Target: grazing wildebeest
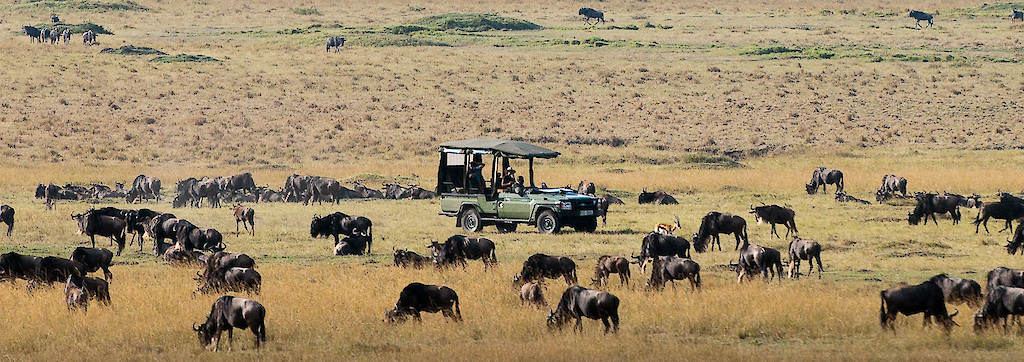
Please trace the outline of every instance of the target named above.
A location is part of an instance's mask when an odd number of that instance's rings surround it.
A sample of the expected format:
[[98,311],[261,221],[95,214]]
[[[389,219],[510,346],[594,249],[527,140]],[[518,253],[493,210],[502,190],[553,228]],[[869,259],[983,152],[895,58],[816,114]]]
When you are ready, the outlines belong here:
[[952,278],[945,274],[939,274],[932,277],[930,280],[941,288],[943,292],[945,302],[951,304],[965,303],[972,308],[980,308],[983,299],[981,285],[974,280],[962,278]]
[[585,23],[589,25],[590,19],[595,19],[595,25],[598,21],[604,23],[605,21],[603,12],[590,8],[580,8],[578,14],[585,17]]
[[[495,251],[496,247],[493,241],[486,238],[473,238],[462,235],[453,235],[447,239],[445,243],[439,245],[445,248],[447,258],[452,259],[461,264],[465,267],[465,260],[473,260],[480,259],[484,263],[485,269],[497,263]],[[437,246],[433,244],[429,247],[434,248]]]
[[893,320],[900,313],[908,316],[924,312],[924,325],[929,324],[933,315],[944,329],[948,333],[955,323],[952,318],[959,312],[948,314],[942,289],[934,282],[929,280],[915,286],[903,285],[890,288],[880,292],[880,324],[882,329],[894,330]]
[[210,228],[197,228],[183,228],[178,231],[176,240],[188,251],[197,250],[211,251],[215,252],[224,250],[226,247],[223,241],[222,234],[217,230]]
[[989,293],[994,287],[1001,286],[1017,287],[1019,288],[1024,287],[1024,270],[1020,269],[1011,269],[1003,267],[998,267],[986,274],[987,284],[985,290]]
[[1013,9],[1011,15],[1011,22],[1018,20],[1023,21],[1024,21],[1024,12],[1019,11],[1015,9]]
[[312,219],[310,233],[313,238],[321,236],[325,237],[329,236],[333,236],[335,240],[335,246],[340,242],[339,235],[354,236],[364,236],[368,238],[367,243],[366,253],[370,253],[372,242],[372,222],[367,218],[360,216],[350,216],[340,212],[337,212],[321,217],[314,215]]
[[113,256],[113,253],[105,249],[78,247],[71,253],[70,260],[83,264],[85,272],[95,272],[101,269],[103,270],[104,278],[108,280],[112,280],[112,274],[109,270]]
[[647,284],[648,286],[659,289],[663,287],[668,280],[672,282],[673,290],[675,287],[675,280],[680,280],[687,279],[691,284],[691,290],[699,290],[701,287],[700,268],[699,264],[692,260],[687,258],[668,257],[654,260],[651,277]]
[[251,330],[255,337],[255,348],[259,350],[261,343],[266,342],[265,316],[266,312],[264,306],[257,301],[229,296],[220,296],[213,305],[206,321],[198,326],[193,325],[193,329],[197,332],[200,343],[206,348],[218,351],[221,332],[227,331],[229,339],[229,349],[231,348],[233,328],[247,329]]
[[1004,331],[1008,329],[1008,316],[1014,316],[1016,320],[1020,316],[1024,315],[1024,289],[1020,288],[1012,287],[999,286],[990,291],[985,298],[983,305],[974,316],[974,328],[976,332],[980,332],[987,328],[996,324],[1000,318],[1002,319]]
[[412,267],[418,269],[422,268],[431,262],[430,257],[420,255],[412,251],[401,249],[395,249],[393,246],[394,261],[395,267]]
[[630,276],[629,262],[626,258],[620,257],[614,257],[607,255],[605,255],[598,258],[595,270],[595,277],[591,279],[595,285],[600,286],[607,284],[607,280],[610,276],[610,274],[618,274],[620,279],[620,284],[628,285]]
[[523,263],[523,267],[521,273],[514,278],[513,282],[517,285],[528,282],[540,280],[544,278],[555,278],[564,277],[565,281],[568,285],[573,285],[577,283],[576,266],[572,259],[565,257],[557,257],[538,253],[531,256]]
[[911,10],[908,17],[915,18],[917,27],[921,27],[920,22],[922,21],[926,21],[930,27],[933,26],[933,16],[934,15],[915,10]]
[[713,211],[704,216],[698,231],[693,237],[693,243],[694,249],[698,252],[704,252],[707,247],[709,238],[711,241],[711,251],[716,243],[721,252],[721,248],[719,234],[734,234],[736,241],[736,249],[738,249],[742,241],[745,242],[748,240],[746,222],[742,217]]
[[125,245],[125,235],[126,223],[124,219],[117,217],[103,215],[93,212],[86,212],[85,214],[71,215],[71,218],[77,222],[79,226],[79,233],[89,236],[92,243],[92,247],[95,248],[95,236],[98,235],[108,237],[117,243],[118,247],[117,255],[119,256]]
[[64,292],[65,294],[65,299],[68,310],[82,309],[83,312],[87,312],[88,302],[88,294],[84,288],[74,285],[71,281],[69,276]]
[[139,201],[150,199],[153,199],[158,202],[160,198],[161,182],[159,178],[146,176],[140,174],[133,180],[132,187],[128,192],[125,200],[129,203],[133,203],[138,200]]
[[40,258],[35,274],[39,282],[50,283],[66,281],[69,276],[84,276],[86,273],[85,266],[80,263],[64,258],[52,256]]
[[596,320],[600,318],[605,326],[604,334],[608,334],[610,329],[615,334],[619,328],[619,317],[618,313],[619,299],[610,293],[598,290],[593,290],[577,286],[570,286],[563,294],[555,310],[551,311],[547,319],[547,325],[551,328],[560,328],[571,319],[577,320],[573,329],[582,332],[582,317]]
[[262,279],[260,274],[252,268],[238,267],[217,267],[213,272],[206,275],[198,290],[204,293],[226,291],[233,291],[260,294],[260,291]]
[[955,198],[937,195],[932,193],[920,193],[916,195],[917,204],[913,210],[908,213],[908,222],[912,225],[917,225],[923,217],[925,226],[930,215],[936,226],[938,224],[934,214],[950,213],[954,225],[960,221],[961,215],[958,202]]
[[42,42],[41,33],[40,29],[30,26],[23,26],[26,35],[30,37],[30,42],[33,41],[37,41],[41,43]]
[[638,204],[654,204],[661,205],[674,204],[678,204],[678,201],[672,196],[662,191],[649,192],[644,188],[640,194],[639,193],[638,200]]
[[345,44],[346,38],[338,36],[333,36],[328,39],[326,43],[326,52],[330,52],[333,47],[337,53],[339,52],[341,47]]
[[767,282],[772,280],[777,276],[780,283],[783,277],[783,268],[781,260],[781,253],[772,248],[755,245],[751,245],[745,241],[739,250],[740,252],[738,262],[740,269],[739,271],[738,282],[742,282],[744,277],[761,273]]
[[236,219],[236,236],[239,232],[238,225],[240,222],[247,230],[247,234],[250,230],[251,225],[251,235],[255,235],[254,218],[254,210],[249,207],[241,205],[236,205],[233,210],[235,221]]
[[545,299],[543,295],[543,285],[539,282],[531,282],[523,285],[520,289],[520,297],[521,303],[531,303],[538,307],[546,305]]
[[385,312],[384,322],[401,322],[411,315],[415,321],[422,322],[421,312],[434,313],[441,312],[443,316],[457,322],[462,320],[457,292],[446,286],[429,285],[413,282],[404,287],[393,309]]
[[823,269],[820,255],[821,251],[821,247],[818,242],[795,237],[789,244],[789,261],[788,276],[791,278],[799,278],[799,265],[801,260],[807,260],[809,265],[808,275],[813,272],[815,259],[818,265],[819,278],[820,280]]
[[69,288],[75,288],[82,289],[85,293],[87,299],[94,299],[99,301],[105,305],[109,305],[111,301],[109,289],[109,283],[105,280],[99,278],[70,275],[66,280],[67,282],[65,292],[67,294]]
[[14,252],[10,252],[0,255],[0,279],[16,279],[34,280],[38,279],[36,272],[37,272],[40,262],[42,258],[29,255],[24,255]]
[[690,258],[690,242],[684,238],[652,232],[643,238],[639,256],[631,256],[638,259],[638,264],[641,270],[645,270],[646,261],[651,258],[656,259],[662,256],[671,256],[673,255],[686,258]]
[[[835,202],[854,202],[864,204],[871,204],[869,201],[860,199],[849,195],[844,192],[837,192],[835,195]],[[881,201],[877,199],[877,194],[876,196],[876,201],[881,202]]]
[[899,191],[903,196],[907,196],[907,180],[903,177],[889,174],[884,176],[882,180],[882,184],[879,191],[883,193],[893,194]]
[[771,235],[782,238],[777,234],[775,224],[783,224],[787,229],[787,239],[791,231],[795,236],[798,231],[795,225],[795,213],[792,209],[776,205],[763,205],[756,207],[750,204],[750,213],[754,214],[756,222],[761,225],[762,221],[771,224]]
[[[123,215],[126,222],[126,232],[132,234],[132,238],[129,243],[129,246],[133,244],[137,238],[140,244],[140,252],[143,247],[143,237],[146,232],[146,224],[150,222],[153,218],[162,214],[162,213],[147,209],[140,209],[138,210],[124,210]],[[174,214],[166,214],[173,219]]]
[[83,33],[83,43],[87,45],[93,45],[97,43],[96,33],[91,30],[89,30]]
[[15,210],[8,205],[2,205],[0,208],[0,222],[7,224],[7,229],[6,236],[10,237],[14,226],[14,222]]
[[999,202],[985,203],[978,214],[977,219],[973,222],[976,226],[976,233],[979,233],[979,227],[983,225],[988,233],[987,222],[990,217],[991,218],[1006,220],[1004,229],[999,230],[999,232],[1010,229],[1012,225],[1012,221],[1024,217],[1024,200],[1007,193],[1001,193]]
[[839,170],[824,168],[826,167],[817,167],[812,174],[811,182],[805,185],[807,194],[816,194],[820,186],[823,192],[827,193],[827,184],[835,184],[838,192],[844,191],[843,173]]
[[[169,238],[177,240],[178,231],[182,229],[191,229],[196,227],[186,220],[177,218],[172,214],[161,214],[151,218],[145,225],[145,235],[154,239],[154,250],[157,251],[157,246],[163,243],[164,239]],[[157,255],[163,255],[158,252]],[[140,244],[140,251],[142,247]]]
[[219,268],[255,268],[255,261],[249,256],[245,254],[237,254],[225,252],[217,252],[210,256],[206,261],[205,270],[207,274],[211,273]]

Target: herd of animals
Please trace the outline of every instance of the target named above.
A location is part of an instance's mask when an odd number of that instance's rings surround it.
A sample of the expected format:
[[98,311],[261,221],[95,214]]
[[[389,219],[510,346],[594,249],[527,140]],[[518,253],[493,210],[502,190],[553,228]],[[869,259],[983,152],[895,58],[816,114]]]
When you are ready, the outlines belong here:
[[[229,253],[219,230],[199,227],[175,215],[145,208],[132,210],[106,207],[71,215],[81,233],[91,239],[91,247],[76,247],[68,258],[56,256],[39,257],[11,252],[0,255],[0,280],[25,279],[28,291],[43,285],[64,282],[67,308],[86,310],[91,299],[105,305],[110,303],[113,258],[120,255],[132,233],[131,244],[137,241],[142,252],[145,238],[152,238],[154,253],[173,265],[200,265],[196,278],[198,293],[242,292],[258,295],[263,281],[254,259],[243,253]],[[670,282],[686,280],[694,291],[701,290],[701,267],[689,250],[699,253],[722,251],[720,234],[731,234],[736,239],[737,263],[728,265],[738,273],[737,282],[759,276],[768,282],[785,277],[783,255],[779,250],[749,243],[746,220],[738,215],[713,211],[703,216],[697,231],[690,239],[673,235],[683,228],[677,216],[674,224],[658,224],[641,241],[639,254],[628,257],[606,255],[597,257],[591,289],[578,285],[576,261],[568,257],[537,253],[524,260],[522,270],[511,279],[522,302],[545,306],[545,280],[563,278],[568,286],[546,320],[549,328],[560,328],[574,320],[574,329],[581,330],[583,317],[603,321],[605,334],[619,329],[619,298],[600,288],[608,284],[611,274],[617,274],[621,284],[630,284],[632,263],[643,273],[651,269],[646,287],[657,291]],[[1024,270],[999,267],[988,273],[984,292],[977,281],[939,274],[917,285],[901,285],[881,291],[880,323],[883,329],[892,329],[895,316],[923,313],[926,324],[934,319],[948,332],[955,324],[945,305],[964,303],[977,310],[973,325],[978,331],[1024,314]],[[959,207],[979,208],[975,232],[991,218],[1005,220],[1008,230],[1012,221],[1024,218],[1024,199],[1002,192],[999,201],[983,203],[977,195],[966,197],[953,194],[921,193],[907,197],[907,179],[887,174],[876,192],[876,201],[914,197],[916,204],[906,219],[912,225],[947,212],[955,224],[960,218]],[[444,242],[432,241],[424,255],[405,249],[392,248],[395,267],[446,269],[461,266],[465,268],[468,260],[482,260],[485,270],[497,265],[496,244],[488,238],[453,235]],[[204,347],[216,350],[221,333],[236,328],[252,330],[257,348],[266,340],[265,309],[258,301],[225,295],[217,299],[204,323],[192,326]],[[755,221],[771,225],[770,237],[789,238],[787,278],[799,278],[801,261],[807,261],[813,274],[816,262],[818,278],[822,278],[821,244],[797,236],[796,213],[789,207],[762,204],[749,206]],[[462,318],[457,291],[445,286],[412,283],[402,289],[394,308],[385,312],[384,321],[421,320],[421,313],[438,313],[458,323]],[[368,218],[336,212],[325,216],[314,215],[310,227],[310,237],[333,237],[336,255],[370,254],[373,240],[372,223]],[[47,207],[52,205],[51,197],[117,194],[130,204],[144,200],[160,201],[160,179],[139,174],[128,191],[119,183],[117,188],[39,185],[35,196],[47,199]],[[262,189],[280,195],[277,201],[336,202],[347,193],[367,192],[347,189],[334,180],[326,177],[291,175],[281,191]],[[250,172],[228,177],[191,178],[178,183],[175,206],[182,197],[196,207],[203,197],[213,206],[222,197],[201,193],[204,184],[224,193],[257,191]],[[842,171],[817,167],[804,191],[812,195],[833,185],[837,196],[845,195]],[[240,203],[232,208],[237,234],[241,223],[248,234],[255,236],[255,210]],[[675,198],[662,191],[649,192],[645,189],[636,200],[642,204],[677,204]],[[1006,249],[1012,255],[1024,247],[1024,227],[1018,225]],[[0,220],[8,225],[8,237],[13,231],[14,209],[7,205],[0,206]],[[95,236],[107,237],[119,246],[116,253],[95,247]],[[396,198],[411,189],[388,185],[380,197]],[[582,181],[578,192],[596,196],[594,183]],[[787,228],[784,236],[777,233],[776,224]],[[87,276],[102,269],[103,278]]]

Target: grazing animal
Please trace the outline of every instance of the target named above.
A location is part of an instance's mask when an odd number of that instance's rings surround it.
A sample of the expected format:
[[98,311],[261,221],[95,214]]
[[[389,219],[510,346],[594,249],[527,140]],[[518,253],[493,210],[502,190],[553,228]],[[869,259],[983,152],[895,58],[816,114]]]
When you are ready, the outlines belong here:
[[521,303],[530,303],[539,307],[546,305],[546,302],[543,293],[543,285],[539,282],[531,282],[523,285],[520,289],[520,297]]
[[670,235],[672,234],[681,227],[678,215],[677,217],[676,215],[675,224],[658,223],[655,227],[654,232],[662,234],[668,234]]
[[933,281],[929,280],[915,286],[903,285],[890,288],[880,292],[880,324],[882,329],[894,330],[894,321],[896,316],[901,313],[908,316],[924,312],[924,325],[929,324],[933,315],[948,334],[955,322],[952,318],[959,313],[948,314],[942,289]]
[[827,193],[827,184],[835,184],[838,192],[842,192],[844,189],[843,173],[839,170],[824,168],[826,167],[818,167],[813,171],[811,181],[805,185],[807,194],[816,194],[820,186],[823,192]]
[[207,274],[203,284],[200,285],[199,290],[204,293],[208,293],[214,291],[232,291],[259,294],[261,286],[262,278],[260,274],[252,268],[238,267],[219,267],[211,273]]
[[641,270],[645,270],[646,261],[651,258],[656,259],[662,256],[674,256],[690,258],[690,242],[684,238],[652,232],[647,235],[643,239],[639,256],[631,256],[636,259]]
[[35,41],[42,43],[41,33],[40,29],[30,26],[23,26],[26,35],[30,37],[30,42]]
[[85,289],[72,284],[70,276],[69,277],[64,291],[67,307],[69,311],[77,309],[81,309],[83,312],[87,312],[89,295]]
[[205,229],[196,227],[181,227],[176,234],[176,241],[189,251],[198,250],[218,252],[224,250],[226,247],[224,243],[222,234],[217,230],[210,228]]
[[685,279],[689,281],[691,285],[691,290],[700,290],[701,286],[700,268],[699,264],[692,260],[687,258],[667,257],[654,260],[651,277],[647,284],[650,287],[658,289],[663,288],[667,281],[671,281],[674,290],[675,288],[675,280],[681,280]]
[[904,197],[907,196],[907,181],[904,177],[888,174],[883,177],[881,186],[877,192],[879,194],[885,194],[889,195],[894,194],[899,191]]
[[257,301],[229,296],[222,296],[215,301],[205,322],[199,326],[193,325],[193,329],[197,334],[200,343],[205,347],[214,351],[218,351],[221,332],[228,331],[229,349],[233,339],[232,332],[233,328],[246,329],[251,330],[255,337],[255,348],[259,349],[262,343],[266,343],[266,332],[265,323],[266,311],[263,305]]
[[1001,318],[1004,330],[1008,329],[1008,317],[1013,316],[1017,318],[1024,314],[1024,289],[1020,288],[1000,286],[993,289],[986,297],[983,305],[974,316],[974,328],[976,332],[981,332],[985,329],[996,324]]
[[304,205],[309,205],[316,201],[320,205],[324,201],[337,203],[341,199],[343,195],[342,191],[343,187],[338,181],[330,178],[315,176],[311,176],[307,184],[307,188],[305,191],[305,198],[303,201]]
[[67,294],[69,289],[76,288],[83,290],[87,298],[96,300],[105,305],[109,305],[111,300],[108,281],[99,278],[70,275],[67,279],[65,294]]
[[0,255],[0,279],[11,279],[38,280],[37,273],[42,258],[29,255],[24,255],[13,252],[9,252]]
[[468,237],[464,235],[453,235],[447,239],[443,245],[447,250],[446,254],[450,258],[456,258],[465,268],[465,260],[474,260],[479,259],[484,263],[485,269],[496,264],[497,260],[495,251],[496,247],[494,242],[486,238],[482,238]]
[[254,210],[249,207],[241,205],[236,205],[233,210],[235,221],[236,219],[236,235],[239,233],[238,226],[240,222],[247,230],[248,234],[250,231],[250,227],[251,225],[251,235],[255,235],[254,218]]
[[36,281],[50,284],[50,283],[66,281],[69,276],[83,276],[86,274],[84,265],[80,263],[71,260],[53,256],[48,256],[40,259],[35,272]]
[[101,269],[103,270],[104,278],[108,280],[112,280],[112,273],[108,270],[112,263],[113,253],[108,250],[82,247],[77,247],[71,254],[70,260],[76,262],[81,263],[84,267],[84,272],[95,272]]
[[415,252],[403,249],[395,249],[393,246],[394,261],[395,267],[412,267],[416,269],[420,269],[427,265],[431,262],[431,257],[423,256]]
[[[871,204],[869,201],[860,199],[849,195],[844,192],[837,192],[835,196],[835,202],[854,202],[864,204]],[[876,194],[876,202],[882,202],[878,198]]]
[[819,278],[820,280],[823,269],[820,255],[821,251],[821,246],[818,242],[794,237],[788,246],[789,252],[789,261],[788,276],[791,278],[798,278],[799,274],[800,260],[807,260],[809,265],[808,275],[813,272],[815,259],[818,265]]
[[604,333],[606,334],[610,331],[617,333],[619,326],[619,317],[618,313],[619,299],[610,293],[598,290],[593,290],[578,286],[570,286],[563,294],[555,310],[551,311],[547,319],[547,326],[552,329],[556,328],[560,329],[571,319],[576,319],[574,330],[582,331],[582,317],[596,320],[600,319],[605,327]]
[[567,285],[573,285],[577,283],[576,266],[572,259],[565,257],[557,257],[538,253],[531,256],[523,263],[523,267],[520,274],[515,277],[514,282],[517,285],[528,282],[540,280],[544,278],[555,278],[564,277],[565,281]]
[[367,244],[366,253],[370,254],[370,248],[372,244],[372,222],[367,218],[360,216],[350,216],[340,212],[337,212],[321,217],[314,215],[312,219],[310,233],[313,238],[321,236],[325,237],[329,236],[333,236],[335,240],[335,246],[340,242],[339,235],[354,236],[365,236]]
[[7,224],[7,229],[6,236],[10,237],[13,231],[14,223],[15,209],[7,205],[2,205],[0,208],[0,222]]
[[[170,238],[176,240],[178,235],[179,231],[190,230],[196,227],[186,220],[177,218],[172,214],[164,213],[151,218],[145,225],[145,235],[154,239],[154,251],[158,251],[158,245],[162,244],[165,238]],[[162,255],[162,253],[157,252],[157,255]],[[142,247],[140,242],[140,251]]]
[[117,243],[118,247],[117,255],[119,256],[124,248],[126,237],[125,230],[127,225],[124,219],[117,217],[102,215],[91,210],[85,214],[71,215],[71,218],[77,222],[79,226],[79,233],[89,236],[92,243],[92,247],[95,248],[95,236],[98,235],[108,237]]
[[925,225],[930,215],[936,226],[938,224],[934,214],[950,213],[954,225],[960,221],[961,217],[958,200],[953,197],[942,196],[931,193],[920,193],[916,195],[917,204],[913,210],[908,213],[908,222],[912,225],[917,225],[923,217]]
[[139,201],[150,199],[159,202],[162,182],[159,178],[146,176],[140,174],[133,180],[132,187],[128,192],[126,196],[126,201],[130,204]]
[[459,299],[457,293],[447,286],[428,285],[416,282],[408,284],[401,292],[393,310],[385,311],[384,322],[401,322],[411,315],[416,322],[422,322],[421,312],[434,313],[441,312],[446,319],[450,318],[456,322],[460,322],[462,318],[459,306]]
[[1015,196],[1005,193],[1000,193],[1000,202],[989,203],[985,203],[982,207],[974,223],[976,227],[976,233],[979,233],[979,227],[983,224],[988,234],[987,222],[989,218],[1006,220],[1005,227],[998,232],[1010,229],[1012,225],[1011,221],[1024,217],[1024,200]]
[[1019,20],[1024,22],[1024,12],[1019,11],[1015,9],[1013,9],[1011,15],[1011,22]]
[[929,27],[933,26],[933,16],[934,15],[915,10],[911,10],[908,17],[915,18],[917,27],[921,27],[920,22],[926,20]]
[[83,33],[83,43],[87,45],[92,45],[97,44],[96,35],[95,31],[89,30]]
[[713,211],[705,215],[702,220],[699,230],[693,237],[693,244],[695,251],[703,253],[707,248],[708,240],[711,239],[711,250],[713,250],[713,246],[717,244],[721,252],[721,248],[719,234],[734,234],[736,241],[736,249],[738,249],[742,241],[747,243],[748,239],[746,222],[742,217],[730,214]]
[[1008,244],[1005,246],[1007,250],[1008,254],[1012,255],[1016,254],[1018,250],[1022,250],[1022,245],[1024,245],[1024,222],[1018,224],[1018,225],[1014,232],[1012,240],[1008,240]]
[[662,191],[649,192],[644,188],[640,194],[639,193],[638,200],[638,204],[654,204],[659,205],[678,204],[678,201],[672,196]]
[[603,12],[590,8],[583,7],[579,9],[578,15],[584,16],[584,22],[590,26],[589,19],[595,19],[595,24],[598,22],[605,23]]
[[980,284],[971,279],[957,278],[950,277],[945,274],[939,274],[932,277],[930,280],[941,288],[946,303],[955,304],[964,303],[973,308],[979,308],[983,301],[983,297]]
[[778,277],[780,284],[783,276],[783,268],[781,260],[781,254],[776,249],[755,245],[751,245],[745,241],[739,250],[740,252],[738,262],[740,268],[739,272],[738,281],[741,283],[744,277],[761,273],[767,282]]
[[329,53],[333,47],[336,52],[339,52],[341,47],[345,44],[346,38],[338,36],[333,36],[328,39],[326,43],[326,49]]
[[776,231],[775,224],[783,224],[787,229],[787,239],[791,231],[795,236],[798,231],[795,224],[795,213],[792,209],[776,205],[763,205],[756,207],[750,205],[750,213],[754,214],[756,222],[760,224],[764,221],[771,225],[771,235],[781,238]]
[[997,286],[1003,286],[1024,288],[1024,270],[1020,269],[1011,269],[1003,267],[998,267],[986,274],[987,285],[985,289],[987,293]]
[[607,280],[610,276],[610,274],[618,274],[620,279],[620,284],[628,285],[630,276],[629,263],[628,259],[621,257],[613,257],[605,255],[598,258],[595,270],[595,277],[592,279],[595,285],[600,286],[607,284]]

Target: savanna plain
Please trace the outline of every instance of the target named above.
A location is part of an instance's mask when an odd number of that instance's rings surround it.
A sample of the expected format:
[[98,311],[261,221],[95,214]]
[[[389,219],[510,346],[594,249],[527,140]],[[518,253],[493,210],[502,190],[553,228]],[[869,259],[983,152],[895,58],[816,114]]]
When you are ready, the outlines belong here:
[[[338,1],[0,0],[0,201],[17,209],[14,235],[0,239],[0,252],[64,256],[88,242],[68,215],[103,206],[130,207],[121,202],[59,202],[52,212],[31,195],[36,183],[77,184],[128,182],[140,173],[161,178],[169,201],[176,181],[187,178],[252,172],[257,184],[279,189],[289,174],[315,174],[374,186],[393,181],[433,188],[439,142],[482,137],[521,139],[563,152],[558,159],[538,161],[537,179],[553,186],[595,181],[599,191],[623,198],[596,233],[539,234],[527,227],[506,235],[488,227],[480,234],[497,242],[498,268],[485,271],[479,262],[448,270],[395,268],[390,262],[392,246],[426,254],[426,244],[463,231],[442,215],[437,200],[344,201],[336,205],[256,204],[256,236],[232,233],[229,208],[172,208],[168,200],[144,205],[224,232],[229,251],[253,255],[263,276],[262,294],[251,296],[266,306],[268,342],[257,352],[249,332],[235,330],[234,351],[206,352],[190,327],[204,320],[216,295],[195,294],[195,268],[169,266],[152,255],[151,244],[129,246],[115,261],[111,306],[92,305],[87,313],[67,311],[60,286],[27,293],[23,281],[0,284],[0,355],[7,359],[214,359],[567,360],[679,359],[1018,360],[1024,344],[1017,330],[973,333],[967,305],[950,305],[959,311],[952,334],[921,326],[921,316],[899,317],[894,334],[878,328],[879,291],[902,282],[916,284],[939,272],[983,282],[987,270],[1024,264],[1003,249],[1008,234],[972,230],[977,209],[964,209],[962,224],[940,216],[938,225],[908,226],[909,200],[867,205],[835,202],[831,194],[807,195],[803,187],[817,165],[843,170],[848,194],[871,201],[885,173],[907,177],[910,191],[979,193],[984,201],[996,201],[996,192],[1024,190],[1022,24],[1008,17],[1024,4],[971,1],[520,1]],[[630,256],[655,223],[682,220],[677,235],[690,236],[708,210],[736,213],[748,219],[751,242],[785,251],[788,240],[770,239],[768,226],[755,224],[748,207],[762,202],[793,207],[801,237],[822,243],[825,273],[774,282],[739,283],[726,265],[737,260],[730,235],[722,238],[724,250],[693,255],[702,268],[703,290],[695,293],[684,283],[657,292],[644,288],[645,276],[633,264],[631,284],[623,287],[614,276],[606,290],[620,297],[621,331],[604,336],[600,323],[585,319],[582,332],[547,330],[547,310],[521,305],[511,279],[535,252],[573,257],[583,286],[589,286],[595,259],[601,255]],[[385,324],[380,319],[407,283],[450,285],[459,294],[464,322],[447,324],[440,315],[425,314],[423,323]],[[374,255],[334,257],[330,240],[309,238],[310,217],[336,211],[374,220]],[[53,12],[65,23],[102,27],[97,46],[85,46],[77,33],[67,45],[32,44],[21,26],[49,23]],[[673,193],[680,205],[637,205],[636,196],[643,188]],[[607,22],[586,26],[576,11],[585,6],[604,11]],[[910,8],[936,14],[933,27],[918,28],[907,14]],[[566,285],[551,279],[544,290],[551,308]],[[325,53],[324,44],[331,35],[348,39],[338,52]]]

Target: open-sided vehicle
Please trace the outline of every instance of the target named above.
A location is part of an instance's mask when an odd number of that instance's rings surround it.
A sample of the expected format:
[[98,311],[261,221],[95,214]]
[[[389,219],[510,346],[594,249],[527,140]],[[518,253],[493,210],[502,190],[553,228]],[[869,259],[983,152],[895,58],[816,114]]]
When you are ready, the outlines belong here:
[[[558,152],[525,142],[496,139],[471,139],[440,144],[440,157],[437,188],[441,202],[441,215],[456,217],[456,225],[470,232],[478,232],[486,225],[495,225],[500,232],[514,232],[518,224],[533,224],[542,233],[556,233],[564,226],[580,231],[593,232],[597,227],[597,219],[601,212],[598,198],[578,194],[572,190],[564,188],[537,188],[534,182],[534,158],[548,159],[560,156]],[[515,177],[510,162],[528,162],[528,181],[522,176]],[[490,162],[489,172],[486,162]]]

